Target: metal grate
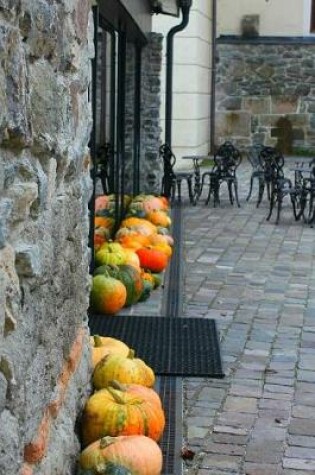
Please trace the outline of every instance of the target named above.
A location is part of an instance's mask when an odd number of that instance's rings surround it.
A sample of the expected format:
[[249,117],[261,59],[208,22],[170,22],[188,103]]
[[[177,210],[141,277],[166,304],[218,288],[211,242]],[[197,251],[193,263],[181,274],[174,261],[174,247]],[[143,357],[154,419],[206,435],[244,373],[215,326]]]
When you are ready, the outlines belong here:
[[180,475],[182,472],[182,461],[180,456],[181,452],[182,436],[182,383],[180,378],[162,376],[158,378],[157,385],[157,390],[160,395],[162,403],[166,416],[166,425],[160,445],[163,455],[163,475]]
[[167,274],[167,279],[166,283],[167,293],[163,309],[163,313],[171,317],[177,317],[182,314],[182,293],[183,285],[182,262],[183,249],[182,228],[182,211],[180,202],[176,202],[172,210],[172,223],[173,221],[172,233],[175,244],[173,251],[172,259],[171,259]]

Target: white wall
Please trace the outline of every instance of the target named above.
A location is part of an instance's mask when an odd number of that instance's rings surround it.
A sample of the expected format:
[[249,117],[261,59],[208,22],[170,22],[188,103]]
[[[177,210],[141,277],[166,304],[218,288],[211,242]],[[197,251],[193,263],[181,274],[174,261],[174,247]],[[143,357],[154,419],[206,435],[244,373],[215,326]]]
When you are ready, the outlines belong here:
[[260,16],[260,36],[304,36],[310,34],[310,20],[311,0],[217,0],[217,7],[218,11],[217,22],[217,31],[218,35],[238,35],[242,32],[240,29],[241,19],[244,15],[253,14]]
[[[190,11],[190,20],[186,29],[176,34],[174,38],[173,102],[172,148],[177,157],[177,162],[181,168],[185,162],[181,162],[180,157],[186,154],[208,154],[210,146],[210,100],[211,78],[211,41],[212,23],[211,18],[212,0],[193,0],[193,5]],[[170,28],[180,23],[181,18],[174,18],[163,15],[154,15],[153,20],[153,31],[160,32],[166,35]],[[161,107],[162,129],[162,139],[164,143],[165,101],[165,39],[164,44],[162,80],[162,102]]]

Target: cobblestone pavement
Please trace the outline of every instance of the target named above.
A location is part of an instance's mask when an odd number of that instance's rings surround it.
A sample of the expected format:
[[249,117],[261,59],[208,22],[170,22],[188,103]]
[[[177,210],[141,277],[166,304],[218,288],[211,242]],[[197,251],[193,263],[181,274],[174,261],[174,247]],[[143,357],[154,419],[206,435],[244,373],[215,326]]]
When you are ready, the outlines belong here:
[[315,276],[314,265],[315,229],[294,220],[288,198],[279,225],[274,225],[275,215],[267,222],[268,204],[265,197],[259,209],[255,207],[256,196],[254,191],[251,201],[246,203],[245,198],[248,190],[250,169],[243,164],[239,172],[241,209],[230,205],[226,196],[222,198],[220,207],[205,206],[203,197],[196,207],[188,205],[184,207],[185,263],[184,315],[216,319],[220,333],[222,357],[226,376],[223,380],[200,378],[184,378],[184,422],[185,444],[197,453],[192,461],[185,463],[184,475],[315,475]]

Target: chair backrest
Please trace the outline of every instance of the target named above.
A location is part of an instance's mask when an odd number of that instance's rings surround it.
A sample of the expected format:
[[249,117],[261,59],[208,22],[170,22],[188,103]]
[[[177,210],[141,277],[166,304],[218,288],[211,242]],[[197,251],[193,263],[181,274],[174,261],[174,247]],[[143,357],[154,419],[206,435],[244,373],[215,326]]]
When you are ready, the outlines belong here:
[[96,178],[99,178],[101,182],[104,194],[108,194],[112,192],[110,189],[109,178],[109,166],[110,158],[113,152],[110,143],[105,143],[97,148],[96,153]]
[[263,150],[264,146],[265,145],[259,144],[255,144],[251,146],[246,150],[246,154],[247,158],[251,165],[254,170],[258,170],[261,169],[261,163],[260,165],[259,155],[262,150]]
[[283,154],[273,147],[264,146],[259,154],[259,158],[260,164],[263,170],[264,170],[265,180],[270,181],[276,180],[284,177],[283,167],[284,165],[284,159]]
[[235,175],[236,168],[240,165],[242,157],[240,152],[231,142],[227,141],[222,144],[217,150],[214,156],[215,169],[216,169],[223,175],[231,176]]
[[159,152],[160,156],[163,159],[164,175],[170,175],[175,176],[174,167],[176,162],[176,158],[168,144],[164,144],[160,147]]
[[172,189],[176,175],[173,168],[176,162],[176,158],[168,144],[163,144],[159,150],[159,154],[163,161],[163,167],[162,190],[162,195],[166,196],[170,198]]

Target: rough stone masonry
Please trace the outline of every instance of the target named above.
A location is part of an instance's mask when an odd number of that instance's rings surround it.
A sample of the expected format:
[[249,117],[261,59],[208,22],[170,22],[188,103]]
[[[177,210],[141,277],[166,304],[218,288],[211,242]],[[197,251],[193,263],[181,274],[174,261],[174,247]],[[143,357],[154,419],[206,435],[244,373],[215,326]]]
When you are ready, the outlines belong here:
[[92,36],[91,0],[1,0],[0,5],[0,473],[5,475],[72,474],[79,445],[75,430],[75,423],[89,388],[89,360],[87,338],[86,310],[88,305],[88,200],[90,193],[88,142],[91,128],[91,109],[88,97],[91,58],[94,54]]

